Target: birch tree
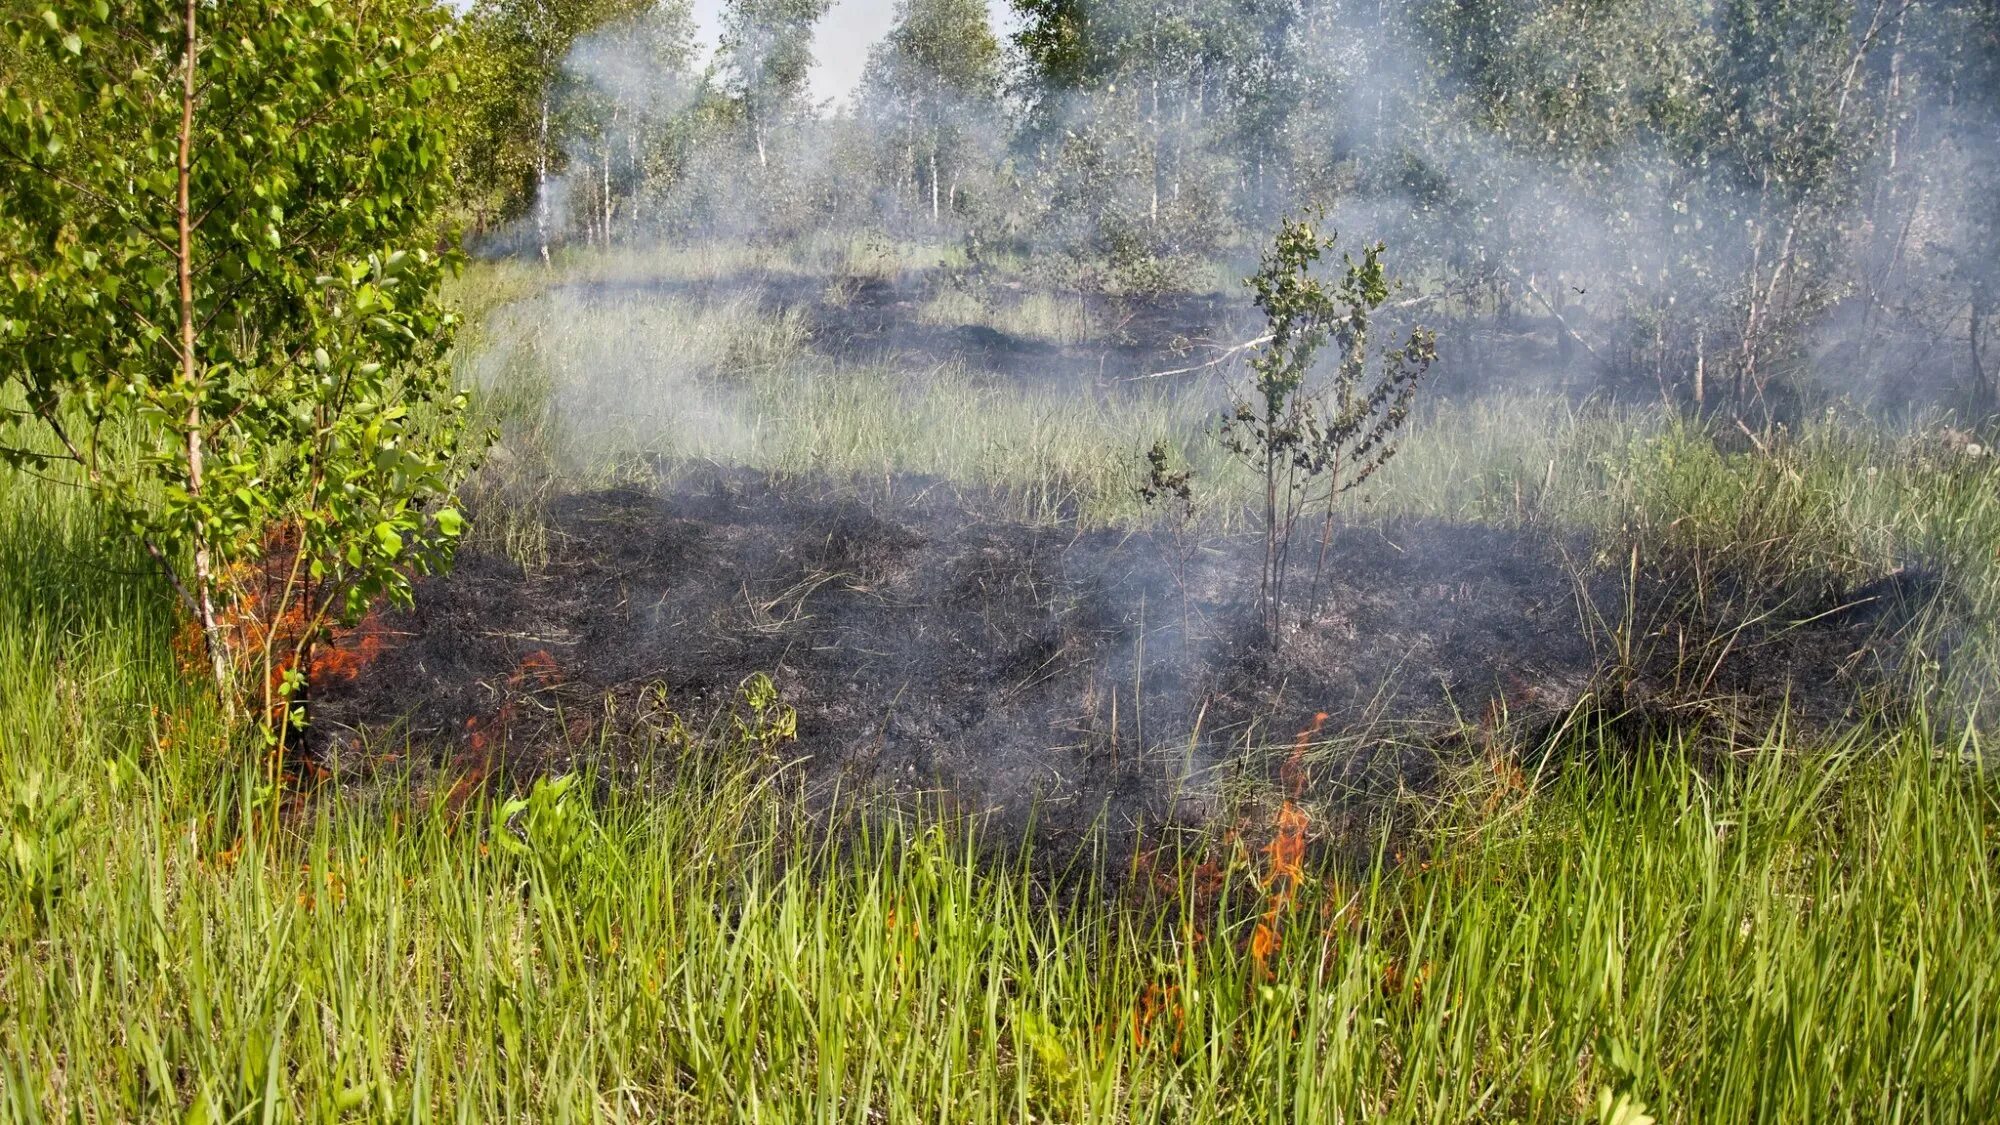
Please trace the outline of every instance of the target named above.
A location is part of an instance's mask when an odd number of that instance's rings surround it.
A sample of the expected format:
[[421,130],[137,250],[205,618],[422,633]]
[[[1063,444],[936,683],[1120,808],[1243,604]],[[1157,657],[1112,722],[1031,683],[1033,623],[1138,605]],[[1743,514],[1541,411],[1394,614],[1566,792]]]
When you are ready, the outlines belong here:
[[467,17],[491,53],[495,88],[488,97],[508,121],[516,122],[531,136],[537,252],[546,266],[551,260],[552,217],[551,176],[561,170],[560,127],[557,117],[567,56],[579,37],[616,20],[633,17],[654,6],[651,0],[479,0]]
[[953,203],[959,171],[956,165],[978,126],[993,120],[999,80],[999,47],[981,0],[899,0],[894,27],[873,52],[863,82],[863,104],[879,123],[890,127],[902,147],[901,168],[914,197],[926,194],[931,221],[938,222]]
[[812,50],[815,27],[831,6],[832,0],[726,0],[717,57],[725,74],[725,89],[748,132],[761,169],[769,168],[771,133],[804,109],[804,97],[813,59]]
[[21,467],[79,483],[112,509],[150,555],[199,628],[225,701],[243,663],[305,667],[300,653],[248,652],[224,624],[237,566],[264,558],[274,526],[288,529],[282,594],[260,612],[298,618],[291,642],[309,648],[322,624],[385,596],[407,601],[414,573],[442,564],[462,521],[449,505],[462,416],[442,354],[454,323],[436,295],[446,263],[422,248],[447,188],[443,98],[453,89],[445,30],[433,12],[412,5],[180,0],[64,1],[11,28],[61,79],[0,87],[0,402],[0,456]]

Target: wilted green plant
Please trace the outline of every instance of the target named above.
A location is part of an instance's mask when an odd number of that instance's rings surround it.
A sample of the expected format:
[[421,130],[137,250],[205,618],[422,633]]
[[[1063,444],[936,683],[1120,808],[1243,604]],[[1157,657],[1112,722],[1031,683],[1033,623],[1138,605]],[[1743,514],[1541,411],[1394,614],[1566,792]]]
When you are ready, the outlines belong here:
[[[1261,476],[1265,548],[1260,580],[1260,617],[1268,639],[1279,644],[1284,597],[1296,526],[1309,505],[1323,505],[1324,519],[1307,613],[1318,595],[1338,497],[1364,483],[1393,457],[1417,387],[1436,355],[1434,334],[1418,326],[1402,345],[1370,355],[1371,319],[1387,300],[1393,287],[1382,264],[1383,243],[1368,246],[1359,261],[1343,254],[1344,269],[1336,283],[1319,276],[1314,267],[1336,246],[1338,234],[1318,235],[1311,218],[1284,220],[1258,272],[1247,280],[1270,331],[1253,344],[1250,386],[1234,400],[1221,425],[1222,443]],[[1327,344],[1335,345],[1339,360],[1322,373],[1318,355]]]
[[795,709],[783,702],[775,685],[768,675],[757,673],[745,681],[738,691],[738,708],[731,716],[737,745],[765,759],[775,759],[780,747],[796,739],[797,718]]
[[1172,499],[1178,501],[1182,514],[1191,514],[1193,509],[1192,485],[1193,471],[1187,468],[1175,469],[1170,467],[1170,458],[1167,441],[1161,440],[1154,442],[1145,455],[1147,463],[1147,477],[1135,491],[1143,502],[1150,506]]
[[494,807],[491,839],[504,851],[532,859],[547,875],[569,869],[585,857],[602,833],[583,790],[579,790],[579,775],[569,774],[536,780],[527,797],[512,798]]

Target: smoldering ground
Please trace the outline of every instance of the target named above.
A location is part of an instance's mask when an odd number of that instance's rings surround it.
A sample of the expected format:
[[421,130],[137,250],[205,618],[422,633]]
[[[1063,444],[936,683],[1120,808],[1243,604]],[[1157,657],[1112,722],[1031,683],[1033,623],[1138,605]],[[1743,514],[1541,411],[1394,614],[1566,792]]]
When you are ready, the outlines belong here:
[[[475,767],[531,773],[634,745],[668,711],[702,724],[760,672],[800,714],[798,753],[815,784],[951,802],[1072,839],[1090,826],[1207,821],[1320,711],[1331,715],[1312,775],[1314,801],[1365,807],[1478,746],[1530,747],[1580,723],[1674,731],[1718,753],[1784,722],[1807,739],[1918,706],[1906,691],[1917,665],[1949,658],[1955,640],[1930,628],[1951,585],[1932,562],[1776,578],[1729,559],[1556,524],[1347,516],[1303,615],[1275,650],[1255,635],[1256,543],[1233,526],[1108,519],[1076,498],[1129,494],[1137,478],[1136,412],[1197,448],[1260,325],[1239,291],[1189,283],[1191,261],[1250,267],[1276,215],[1318,203],[1351,248],[1386,238],[1392,271],[1409,279],[1407,314],[1443,332],[1429,394],[1546,393],[1550,409],[1637,399],[1710,418],[1722,442],[1760,443],[1830,398],[1935,402],[1962,378],[1963,282],[1941,267],[1977,242],[1971,195],[1887,157],[1910,130],[1860,121],[1867,98],[1839,99],[1860,171],[1799,195],[1759,169],[1756,143],[1696,162],[1642,128],[1593,137],[1587,152],[1533,148],[1468,107],[1479,92],[1395,5],[1303,5],[1273,71],[1303,91],[1275,131],[1220,93],[1246,74],[1219,62],[933,106],[954,148],[917,170],[910,113],[800,114],[760,136],[754,160],[739,135],[695,140],[672,123],[716,90],[657,80],[622,61],[615,37],[587,40],[569,64],[584,119],[549,197],[579,251],[535,295],[494,312],[469,363],[474,381],[500,387],[525,372],[547,395],[539,439],[503,438],[508,457],[551,460],[534,489],[487,493],[489,521],[528,505],[547,542],[526,568],[491,548],[464,553],[453,576],[428,582],[379,671],[314,696],[316,739],[331,754],[403,740]],[[1102,445],[1088,488],[1060,479],[1029,504],[1008,490],[1056,439]],[[1652,76],[1679,83],[1680,51],[1716,31],[1654,26]],[[1843,82],[1864,82],[1887,5],[1857,4],[1858,53]],[[1834,269],[1855,232],[1868,233],[1854,286],[1802,284]],[[1930,145],[1968,168],[1985,158],[1986,139],[1969,132]],[[1032,434],[1008,449],[980,434],[989,407]],[[1933,346],[1890,381],[1881,356],[1900,342]],[[1793,97],[1777,55],[1743,84]],[[720,244],[723,264],[665,269],[658,260]],[[1733,399],[1704,382],[1735,363]]]
[[980,502],[937,480],[775,482],[761,473],[718,469],[670,489],[630,487],[562,497],[552,508],[556,548],[533,572],[488,553],[463,556],[452,575],[425,583],[414,612],[386,623],[390,649],[365,676],[314,697],[315,736],[329,761],[409,747],[461,768],[522,776],[592,764],[615,778],[672,712],[697,726],[729,708],[745,680],[766,672],[798,715],[798,767],[817,790],[941,801],[1009,832],[1072,845],[1100,827],[1128,845],[1143,827],[1207,825],[1249,787],[1275,780],[1273,749],[1326,712],[1306,794],[1327,811],[1359,815],[1400,790],[1427,787],[1439,766],[1482,748],[1532,749],[1559,729],[1595,722],[1678,732],[1716,753],[1761,736],[1781,717],[1806,739],[1899,705],[1900,663],[1920,608],[1934,593],[1923,574],[1895,573],[1855,588],[1750,588],[1724,571],[1693,585],[1694,560],[1593,559],[1588,543],[1548,533],[1409,519],[1339,529],[1316,601],[1275,652],[1258,640],[1254,602],[1255,541],[1026,524],[982,514]]

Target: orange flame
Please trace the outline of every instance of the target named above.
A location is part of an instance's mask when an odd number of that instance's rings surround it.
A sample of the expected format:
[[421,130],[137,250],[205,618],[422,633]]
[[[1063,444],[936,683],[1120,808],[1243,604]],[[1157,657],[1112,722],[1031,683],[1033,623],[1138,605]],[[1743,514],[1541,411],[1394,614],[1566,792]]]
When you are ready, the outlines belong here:
[[556,679],[559,669],[553,657],[545,650],[537,649],[523,656],[508,679],[509,687],[520,687],[530,680],[541,686],[546,686]]
[[1163,1018],[1171,1020],[1174,1032],[1169,1044],[1169,1049],[1178,1051],[1185,1030],[1186,1012],[1178,997],[1181,987],[1176,984],[1163,985],[1156,982],[1149,983],[1134,1006],[1131,1029],[1134,1051],[1144,1051],[1149,1043],[1149,1035],[1153,1025]]
[[1249,949],[1260,979],[1270,979],[1270,958],[1278,952],[1283,918],[1292,908],[1304,879],[1304,862],[1311,820],[1299,802],[1306,782],[1305,755],[1315,737],[1321,732],[1329,715],[1318,711],[1309,726],[1296,735],[1291,753],[1281,769],[1281,779],[1288,794],[1280,809],[1273,838],[1264,850],[1268,865],[1261,884],[1266,894],[1266,909],[1253,931]]
[[[466,750],[457,756],[455,764],[466,770],[448,794],[447,803],[455,808],[464,803],[489,778],[493,765],[493,751],[507,741],[518,715],[515,698],[510,695],[490,718],[474,715],[465,719]],[[542,688],[560,681],[561,671],[554,658],[545,650],[537,649],[522,657],[505,681],[510,691],[518,691],[530,682]]]
[[351,628],[334,627],[323,641],[315,647],[309,666],[309,681],[317,684],[353,682],[386,651],[388,632],[380,621],[378,612],[372,611],[355,626]]
[[[306,681],[310,684],[351,683],[388,649],[391,635],[379,611],[371,610],[354,627],[312,620],[322,591],[302,575],[299,559],[299,534],[296,525],[282,524],[270,530],[257,557],[236,562],[220,575],[218,585],[227,595],[216,609],[216,623],[254,710],[269,700],[271,722],[281,721],[288,703],[282,686],[294,669],[294,654],[304,647],[307,653]],[[176,636],[172,645],[184,669],[191,673],[206,665],[205,642],[199,623],[190,621]],[[306,636],[317,624],[319,636]]]

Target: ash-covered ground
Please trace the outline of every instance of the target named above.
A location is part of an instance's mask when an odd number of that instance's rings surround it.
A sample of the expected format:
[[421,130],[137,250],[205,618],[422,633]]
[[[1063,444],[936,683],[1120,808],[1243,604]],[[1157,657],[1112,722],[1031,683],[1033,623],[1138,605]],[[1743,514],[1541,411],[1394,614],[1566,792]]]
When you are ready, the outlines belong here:
[[[1853,589],[1763,590],[1709,571],[1697,591],[1678,562],[1594,557],[1591,546],[1544,531],[1413,521],[1342,527],[1334,538],[1317,607],[1272,656],[1253,624],[1259,541],[1033,526],[981,517],[981,505],[931,481],[847,487],[722,470],[671,491],[637,487],[570,496],[554,505],[555,545],[548,566],[530,573],[498,557],[466,552],[450,575],[425,581],[414,612],[388,621],[389,649],[357,680],[315,692],[315,740],[330,758],[397,748],[521,776],[620,748],[619,723],[670,709],[697,725],[728,708],[745,678],[767,672],[798,717],[796,752],[809,779],[848,793],[926,794],[1058,837],[1141,823],[1203,823],[1218,812],[1232,780],[1271,775],[1273,754],[1320,711],[1329,715],[1307,796],[1331,806],[1427,783],[1439,763],[1491,736],[1531,740],[1579,712],[1686,728],[1716,746],[1759,735],[1784,707],[1794,730],[1828,729],[1893,696],[1902,638],[1926,583],[1899,573]],[[1296,591],[1307,592],[1317,543],[1301,546]]]

